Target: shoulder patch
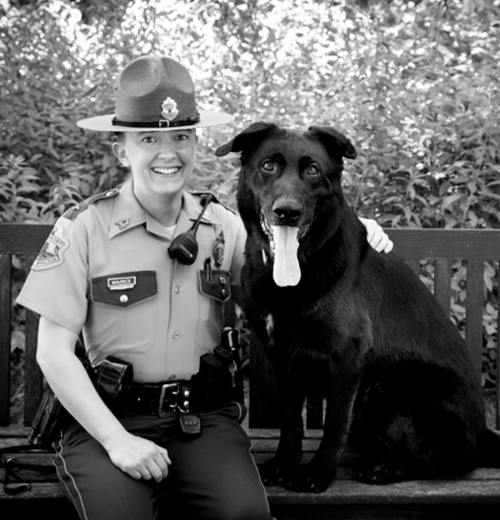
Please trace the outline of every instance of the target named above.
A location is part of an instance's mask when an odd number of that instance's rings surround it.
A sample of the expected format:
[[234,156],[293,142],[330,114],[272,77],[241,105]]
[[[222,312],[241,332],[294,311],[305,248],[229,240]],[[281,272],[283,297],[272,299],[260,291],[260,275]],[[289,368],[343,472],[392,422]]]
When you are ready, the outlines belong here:
[[55,267],[63,263],[63,256],[70,243],[64,232],[64,225],[63,227],[60,222],[55,225],[45,243],[44,244],[31,268],[32,270],[39,271]]
[[81,203],[69,209],[64,213],[62,217],[72,221],[81,213],[90,207],[91,205],[100,200],[111,198],[115,197],[120,192],[116,189],[112,189],[107,191],[93,196],[87,199]]

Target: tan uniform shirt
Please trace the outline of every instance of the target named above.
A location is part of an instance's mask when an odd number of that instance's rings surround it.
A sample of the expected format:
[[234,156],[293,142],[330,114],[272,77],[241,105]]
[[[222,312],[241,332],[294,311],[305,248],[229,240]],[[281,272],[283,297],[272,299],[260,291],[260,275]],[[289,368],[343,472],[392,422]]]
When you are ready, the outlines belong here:
[[[84,340],[91,362],[95,365],[111,354],[133,363],[135,380],[141,382],[158,382],[170,379],[188,379],[199,370],[199,357],[219,344],[223,320],[223,304],[231,296],[231,289],[239,286],[246,232],[238,216],[218,203],[209,204],[197,232],[199,251],[195,263],[187,266],[171,259],[168,251],[171,241],[168,231],[143,210],[133,193],[132,181],[128,180],[120,190],[112,190],[83,208],[71,210],[59,219],[33,266],[17,302],[76,333],[83,331]],[[182,210],[175,228],[174,236],[188,230],[203,208],[199,198],[184,192]],[[212,272],[203,269],[209,261]]]

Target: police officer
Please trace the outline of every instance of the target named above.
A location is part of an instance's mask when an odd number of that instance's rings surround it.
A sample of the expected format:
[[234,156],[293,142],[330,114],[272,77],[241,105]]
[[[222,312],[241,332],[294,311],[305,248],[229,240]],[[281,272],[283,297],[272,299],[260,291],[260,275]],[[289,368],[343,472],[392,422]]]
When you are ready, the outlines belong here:
[[[115,83],[115,114],[78,121],[81,128],[117,133],[113,151],[120,162],[130,168],[131,176],[120,188],[94,197],[72,209],[59,219],[36,260],[17,302],[40,314],[37,360],[49,384],[75,421],[65,428],[57,445],[56,466],[64,491],[83,519],[136,520],[157,518],[159,497],[166,490],[165,519],[174,503],[182,504],[181,517],[207,519],[270,519],[269,509],[264,489],[249,450],[251,445],[240,423],[245,413],[243,403],[232,402],[210,409],[196,410],[196,388],[189,383],[200,368],[200,361],[220,344],[223,321],[223,304],[229,299],[240,300],[239,276],[243,260],[245,230],[238,216],[213,200],[187,193],[184,189],[193,171],[197,141],[196,128],[230,123],[232,116],[197,109],[192,78],[184,67],[169,57],[151,55],[132,60],[123,70]],[[74,351],[80,333],[92,365],[99,368],[109,355],[132,364],[134,380],[122,411],[110,411]],[[374,221],[366,221],[369,236],[378,249],[390,250],[392,244]],[[191,234],[186,246],[174,247],[189,229]]]

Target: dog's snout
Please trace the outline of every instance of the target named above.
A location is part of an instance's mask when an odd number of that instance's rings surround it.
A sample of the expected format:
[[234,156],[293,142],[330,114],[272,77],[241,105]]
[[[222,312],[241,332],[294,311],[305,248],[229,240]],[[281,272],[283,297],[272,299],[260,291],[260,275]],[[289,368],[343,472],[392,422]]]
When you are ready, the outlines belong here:
[[302,206],[299,202],[292,200],[278,200],[273,206],[273,211],[280,221],[294,223],[298,221],[302,215],[303,211]]

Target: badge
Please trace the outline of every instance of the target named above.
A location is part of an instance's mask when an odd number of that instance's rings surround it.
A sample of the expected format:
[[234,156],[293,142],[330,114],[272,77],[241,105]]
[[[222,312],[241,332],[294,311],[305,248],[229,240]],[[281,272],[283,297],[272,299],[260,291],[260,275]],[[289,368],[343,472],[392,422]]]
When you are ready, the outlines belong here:
[[180,111],[177,108],[177,104],[175,100],[169,97],[167,97],[163,102],[161,106],[161,114],[163,118],[170,121],[176,118]]
[[217,236],[215,241],[213,253],[214,260],[216,268],[221,268],[224,258],[224,253],[225,241],[223,231],[221,231]]
[[51,268],[62,264],[64,251],[69,247],[69,241],[65,236],[61,225],[54,226],[54,227],[38,255],[32,267],[33,270],[42,270]]

